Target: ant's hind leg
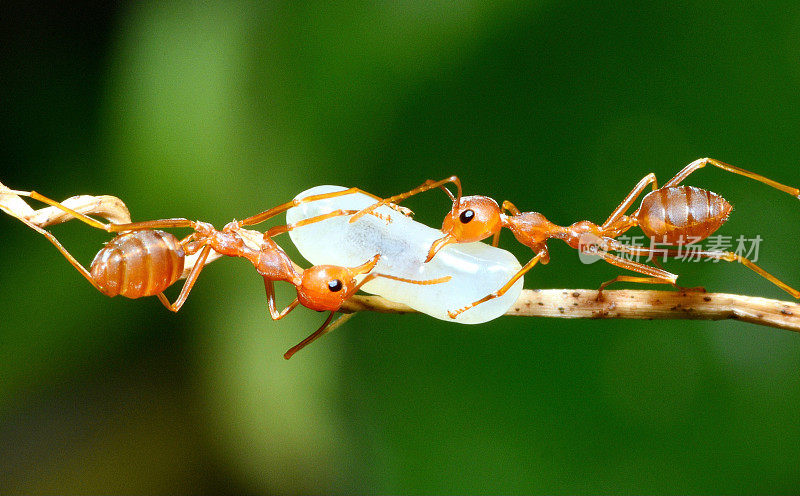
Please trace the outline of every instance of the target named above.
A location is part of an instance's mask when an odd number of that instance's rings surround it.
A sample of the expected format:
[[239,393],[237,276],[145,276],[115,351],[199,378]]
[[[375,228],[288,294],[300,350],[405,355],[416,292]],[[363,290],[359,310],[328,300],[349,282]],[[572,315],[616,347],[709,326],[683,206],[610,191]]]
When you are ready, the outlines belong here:
[[692,254],[709,258],[715,258],[730,262],[738,262],[755,272],[775,285],[788,293],[796,299],[800,299],[800,291],[788,285],[763,269],[748,259],[742,256],[732,252],[704,251],[693,251]]
[[787,193],[799,199],[800,199],[800,189],[787,186],[758,174],[725,163],[711,158],[703,158],[695,161],[687,165],[674,177],[664,184],[664,188],[678,185],[692,173],[701,168],[707,165],[711,165],[735,174],[741,175],[766,184],[774,188]]
[[12,192],[21,196],[27,196],[57,208],[73,216],[77,219],[93,227],[110,232],[120,232],[132,230],[166,228],[195,227],[195,222],[182,218],[177,218],[119,224],[113,223],[103,223],[98,221],[34,191],[27,192],[25,191],[9,190]]
[[[23,217],[40,227],[45,227],[66,222],[75,218],[74,216],[60,208],[51,206],[34,210],[13,190],[10,190],[0,183],[0,209],[17,218]],[[131,222],[129,210],[123,201],[117,197],[106,195],[95,196],[85,195],[79,195],[65,199],[61,204],[84,215],[93,215],[102,217],[113,223],[122,224]]]
[[71,255],[55,237],[49,232],[43,229],[26,219],[20,218],[20,220],[32,229],[43,235],[51,242],[76,270],[94,287],[99,291],[102,291],[95,281],[90,272]]
[[[791,295],[796,299],[800,299],[800,291],[788,285],[763,269],[748,259],[735,253],[731,252],[699,250],[691,250],[691,257],[695,256],[709,258],[713,258],[729,262],[738,262],[752,270]],[[651,249],[643,247],[626,247],[626,252],[638,255],[650,254],[659,255],[673,255],[680,256],[681,252],[674,249]],[[703,288],[689,288],[691,289],[706,290]],[[614,249],[620,249],[615,247]]]

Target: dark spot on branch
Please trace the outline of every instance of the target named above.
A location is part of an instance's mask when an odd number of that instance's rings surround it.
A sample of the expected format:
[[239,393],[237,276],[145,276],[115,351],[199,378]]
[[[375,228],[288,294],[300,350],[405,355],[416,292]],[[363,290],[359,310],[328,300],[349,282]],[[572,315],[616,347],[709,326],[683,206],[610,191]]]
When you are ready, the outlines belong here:
[[573,292],[572,295],[575,299],[576,298],[580,297],[580,293],[576,291],[577,292]]
[[562,307],[558,307],[559,312],[563,314],[564,312],[564,308]]
[[706,297],[703,297],[703,300],[707,302],[713,301],[712,300],[712,298],[708,296],[704,296]]
[[784,308],[782,309],[781,310],[781,314],[788,316],[790,316],[794,315],[788,308]]

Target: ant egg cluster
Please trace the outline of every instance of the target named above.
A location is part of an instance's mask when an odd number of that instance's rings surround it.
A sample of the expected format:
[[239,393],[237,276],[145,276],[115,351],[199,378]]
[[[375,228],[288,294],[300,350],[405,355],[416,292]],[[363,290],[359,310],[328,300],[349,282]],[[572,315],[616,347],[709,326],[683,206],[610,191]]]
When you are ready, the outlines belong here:
[[[443,234],[439,231],[417,222],[385,205],[376,209],[378,216],[366,215],[351,224],[349,216],[338,216],[289,231],[290,237],[302,255],[312,264],[357,265],[379,253],[381,257],[373,271],[415,280],[427,280],[450,276],[449,282],[429,285],[411,285],[383,278],[374,279],[363,286],[363,290],[409,306],[414,309],[440,319],[468,324],[483,323],[503,315],[519,296],[523,286],[522,277],[502,296],[486,302],[460,314],[455,320],[448,317],[447,311],[461,308],[499,289],[521,269],[519,262],[507,251],[482,243],[463,243],[450,245],[441,250],[430,262],[424,263],[432,243]],[[291,224],[337,210],[361,210],[375,203],[376,199],[366,194],[356,193],[303,203],[288,210],[286,214],[287,223]],[[326,185],[312,188],[297,195],[296,199],[344,190],[344,187]]]

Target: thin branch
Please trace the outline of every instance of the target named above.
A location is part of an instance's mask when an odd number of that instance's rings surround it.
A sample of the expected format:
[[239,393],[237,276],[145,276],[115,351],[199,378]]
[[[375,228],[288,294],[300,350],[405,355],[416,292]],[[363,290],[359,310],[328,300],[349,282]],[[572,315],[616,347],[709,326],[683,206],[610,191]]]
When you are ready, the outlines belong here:
[[[671,291],[633,290],[605,290],[599,300],[597,290],[575,289],[550,289],[546,290],[524,290],[519,298],[506,314],[513,316],[596,319],[675,319],[716,320],[733,319],[783,329],[800,332],[800,303],[790,302],[735,294]],[[8,189],[0,183],[0,209],[17,218],[23,218],[41,227],[68,220],[69,215],[51,207],[34,210],[19,196],[7,193]],[[116,197],[83,195],[67,199],[63,203],[84,214],[102,216],[111,222],[130,222],[126,205]],[[395,303],[378,296],[363,296],[357,295],[346,301],[342,308],[343,313],[366,311],[389,313],[410,313],[416,311],[402,304]],[[257,246],[262,233],[242,229],[241,234],[244,240]],[[195,259],[187,258],[184,275],[191,269]],[[220,257],[218,253],[212,253],[207,264]]]
[[[639,290],[604,290],[600,301],[596,290],[580,289],[544,289],[540,290],[524,290],[519,298],[505,314],[510,316],[545,317],[576,319],[638,319],[643,320],[666,319],[716,320],[733,319],[760,325],[800,332],[800,304],[791,302],[735,294],[694,292]],[[377,296],[354,296],[341,307],[343,312],[372,311],[387,313],[410,313],[416,311],[408,307]]]

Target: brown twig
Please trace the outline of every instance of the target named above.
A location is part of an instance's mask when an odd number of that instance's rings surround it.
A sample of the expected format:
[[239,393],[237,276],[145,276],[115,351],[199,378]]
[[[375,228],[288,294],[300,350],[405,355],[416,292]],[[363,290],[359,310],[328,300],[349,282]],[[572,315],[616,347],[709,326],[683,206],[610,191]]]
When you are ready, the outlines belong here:
[[[783,329],[800,332],[800,304],[791,302],[735,294],[694,292],[639,290],[605,290],[600,301],[596,290],[580,289],[547,289],[543,290],[524,290],[519,298],[505,314],[511,316],[598,319],[638,319],[643,320],[666,319],[717,320],[731,319]],[[407,306],[389,301],[379,296],[354,296],[342,306],[345,312],[370,311],[389,313],[407,313],[416,311]]]
[[[783,329],[800,332],[800,304],[791,302],[733,294],[684,291],[620,290],[605,290],[599,300],[597,290],[575,289],[550,289],[546,290],[524,290],[519,298],[506,314],[514,316],[595,319],[679,319],[714,320],[733,319]],[[0,209],[13,216],[43,227],[67,220],[68,215],[52,207],[34,210],[19,196],[7,193],[8,189],[0,183]],[[130,221],[128,210],[124,203],[116,197],[83,195],[63,201],[72,208],[82,213],[100,216],[117,223]],[[407,306],[389,301],[379,296],[359,296],[348,299],[341,309],[345,313],[371,311],[387,313],[408,313],[416,311]],[[261,235],[258,231],[241,230],[244,241],[257,243]],[[185,274],[191,269],[195,259],[187,259]],[[213,253],[206,263],[220,257]]]

